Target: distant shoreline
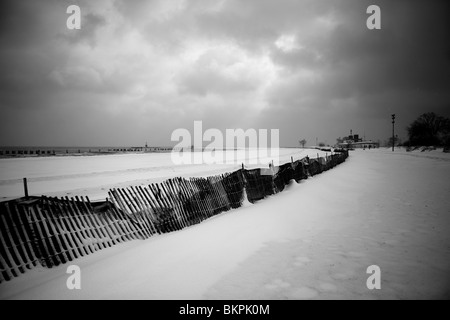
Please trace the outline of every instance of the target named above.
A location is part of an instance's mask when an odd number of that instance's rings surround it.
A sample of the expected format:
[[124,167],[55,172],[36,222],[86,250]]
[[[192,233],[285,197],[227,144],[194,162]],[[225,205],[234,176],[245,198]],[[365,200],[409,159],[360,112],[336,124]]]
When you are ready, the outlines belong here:
[[62,156],[86,156],[107,155],[118,154],[141,153],[164,153],[172,151],[172,147],[0,147],[0,159],[21,158],[49,157]]
[[[0,147],[0,159],[32,158],[43,157],[79,156],[93,156],[104,155],[127,154],[161,153],[173,152],[174,147],[164,147]],[[321,147],[316,147],[312,146],[313,149],[321,149]],[[300,148],[298,147],[280,147],[283,148]],[[224,152],[227,149],[223,149]],[[199,151],[198,149],[193,151]]]

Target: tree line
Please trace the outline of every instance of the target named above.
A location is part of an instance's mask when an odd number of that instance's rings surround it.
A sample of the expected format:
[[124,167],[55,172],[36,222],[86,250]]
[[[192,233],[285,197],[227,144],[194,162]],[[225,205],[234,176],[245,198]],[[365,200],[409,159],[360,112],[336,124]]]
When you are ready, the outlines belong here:
[[450,119],[436,114],[431,111],[420,116],[407,127],[408,139],[403,145],[408,146],[425,146],[448,147],[450,146]]

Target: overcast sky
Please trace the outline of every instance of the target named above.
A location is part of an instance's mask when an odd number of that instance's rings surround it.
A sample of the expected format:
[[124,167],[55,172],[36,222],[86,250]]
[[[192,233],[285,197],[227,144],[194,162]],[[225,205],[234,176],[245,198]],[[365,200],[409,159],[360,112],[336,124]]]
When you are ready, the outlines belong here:
[[[297,146],[299,139],[304,138],[314,145],[316,139],[333,145],[337,137],[348,135],[350,129],[373,140],[387,140],[391,131],[391,113],[397,113],[397,134],[406,139],[406,126],[421,114],[430,111],[450,117],[450,12],[446,1],[314,0],[154,0],[116,1],[2,0],[0,14],[0,146],[88,146],[143,145],[147,140],[150,145],[174,145],[170,141],[171,133],[178,128],[193,129],[193,120],[202,120],[204,128],[279,129],[281,146]],[[71,3],[81,7],[81,30],[68,30],[66,9]],[[381,30],[368,30],[366,9],[371,3],[381,7]]]

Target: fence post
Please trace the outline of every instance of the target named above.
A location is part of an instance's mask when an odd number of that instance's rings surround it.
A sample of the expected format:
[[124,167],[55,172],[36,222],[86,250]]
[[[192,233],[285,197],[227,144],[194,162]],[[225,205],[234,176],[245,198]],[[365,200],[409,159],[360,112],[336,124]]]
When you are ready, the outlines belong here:
[[25,196],[27,199],[29,195],[28,194],[27,178],[23,178],[24,190]]

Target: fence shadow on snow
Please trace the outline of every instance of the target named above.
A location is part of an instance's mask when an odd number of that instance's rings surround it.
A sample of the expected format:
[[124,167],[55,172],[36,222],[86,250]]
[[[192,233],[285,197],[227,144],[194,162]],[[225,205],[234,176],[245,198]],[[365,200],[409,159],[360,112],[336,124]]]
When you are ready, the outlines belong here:
[[[22,198],[0,203],[0,283],[10,280],[39,265],[50,268],[126,241],[149,238],[153,235],[176,231],[201,222],[215,215],[241,206],[245,198],[252,203],[271,195],[281,192],[292,179],[297,182],[330,169],[342,162],[348,157],[348,152],[344,151],[322,158],[312,159],[306,158],[269,169],[240,170],[230,173],[204,178],[173,178],[160,183],[143,186],[137,186],[109,190],[109,200],[103,202],[91,203],[87,197],[51,198],[45,196]],[[269,176],[266,170],[271,170]]]

